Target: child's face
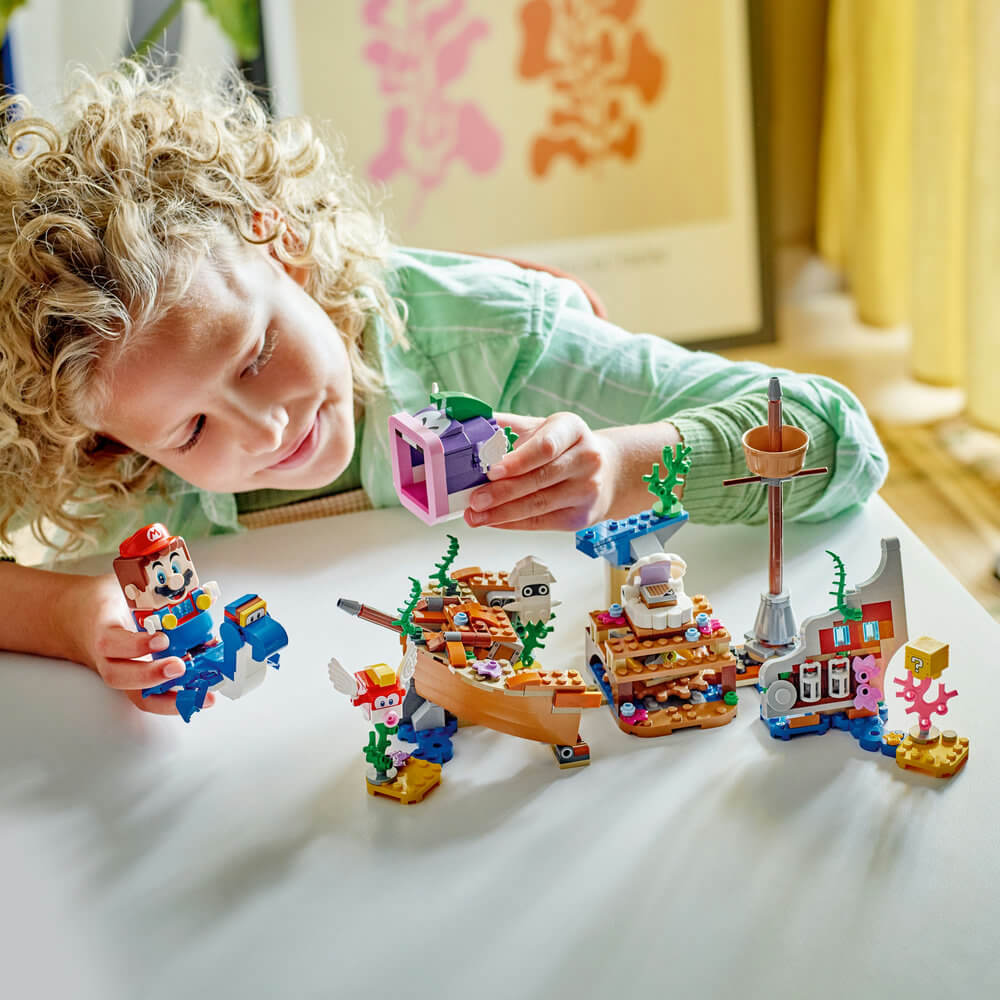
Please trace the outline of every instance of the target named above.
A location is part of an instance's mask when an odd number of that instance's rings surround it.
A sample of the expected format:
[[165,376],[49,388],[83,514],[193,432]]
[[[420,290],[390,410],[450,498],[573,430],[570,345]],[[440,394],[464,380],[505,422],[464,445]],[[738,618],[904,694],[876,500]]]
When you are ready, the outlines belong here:
[[106,362],[102,373],[109,381],[110,401],[99,419],[99,430],[166,467],[197,487],[218,492],[237,492],[262,488],[307,489],[330,484],[348,465],[354,445],[352,373],[344,344],[332,321],[304,289],[305,274],[289,270],[263,247],[240,247],[226,271],[209,261],[202,265],[182,302],[156,324],[145,330],[121,358]]

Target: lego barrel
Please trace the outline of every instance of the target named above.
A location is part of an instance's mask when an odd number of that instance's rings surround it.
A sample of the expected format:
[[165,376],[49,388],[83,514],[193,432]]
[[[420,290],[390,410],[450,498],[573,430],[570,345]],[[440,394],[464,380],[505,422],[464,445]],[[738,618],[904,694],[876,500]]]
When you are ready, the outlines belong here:
[[776,452],[768,450],[769,429],[768,425],[759,425],[749,430],[743,435],[742,442],[747,465],[752,473],[768,479],[781,479],[793,476],[802,470],[809,441],[809,435],[800,428],[788,425],[782,425],[782,450]]

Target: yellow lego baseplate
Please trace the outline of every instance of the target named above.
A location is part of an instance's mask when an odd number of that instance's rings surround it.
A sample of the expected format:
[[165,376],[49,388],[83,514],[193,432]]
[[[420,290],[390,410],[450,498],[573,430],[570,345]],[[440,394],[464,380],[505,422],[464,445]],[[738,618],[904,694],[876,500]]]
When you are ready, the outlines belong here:
[[937,778],[950,778],[963,768],[968,759],[970,742],[968,738],[960,737],[952,730],[946,730],[938,735],[937,739],[930,742],[921,742],[908,735],[897,747],[895,760],[900,768],[917,771]]
[[438,764],[411,757],[393,782],[379,784],[366,779],[367,788],[370,795],[391,798],[403,804],[413,804],[421,801],[436,787],[440,784],[442,767]]

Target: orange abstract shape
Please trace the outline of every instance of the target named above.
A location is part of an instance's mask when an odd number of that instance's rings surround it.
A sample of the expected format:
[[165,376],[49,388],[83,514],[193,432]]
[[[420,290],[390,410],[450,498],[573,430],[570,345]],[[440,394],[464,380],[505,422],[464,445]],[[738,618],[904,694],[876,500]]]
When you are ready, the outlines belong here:
[[602,12],[618,20],[623,23],[628,21],[634,13],[637,6],[637,0],[615,0],[617,1],[606,5],[602,8]]
[[651,105],[663,91],[666,78],[666,58],[655,51],[644,32],[633,23],[639,0],[616,0],[610,3],[599,0],[528,0],[521,8],[522,43],[518,71],[523,80],[545,78],[555,100],[547,114],[547,128],[532,139],[529,168],[537,176],[545,176],[555,158],[565,157],[581,168],[612,156],[628,161],[636,157],[640,141],[640,123],[631,109],[638,103]]
[[552,23],[552,13],[550,5],[546,0],[530,0],[522,8],[520,16],[522,22],[524,42],[519,67],[519,74],[527,80],[543,74],[558,64],[550,60],[546,54]]
[[664,62],[651,48],[642,32],[637,32],[631,39],[628,67],[624,76],[617,81],[625,85],[635,85],[642,97],[645,103],[650,103],[660,91],[664,73]]

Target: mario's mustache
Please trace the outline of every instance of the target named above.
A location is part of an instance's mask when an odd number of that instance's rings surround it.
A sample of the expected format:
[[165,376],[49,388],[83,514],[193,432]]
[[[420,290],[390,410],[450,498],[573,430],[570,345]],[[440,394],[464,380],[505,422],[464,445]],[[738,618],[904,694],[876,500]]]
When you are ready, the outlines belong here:
[[184,572],[184,582],[178,589],[174,590],[165,585],[155,587],[153,592],[157,595],[166,598],[174,598],[180,596],[188,588],[193,576],[193,569],[189,568]]

